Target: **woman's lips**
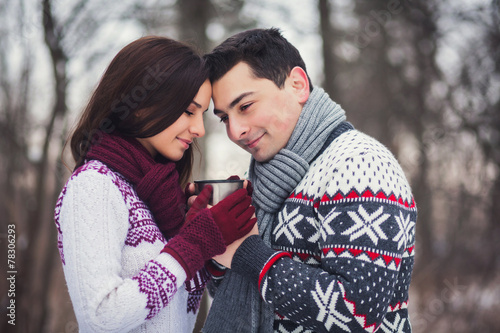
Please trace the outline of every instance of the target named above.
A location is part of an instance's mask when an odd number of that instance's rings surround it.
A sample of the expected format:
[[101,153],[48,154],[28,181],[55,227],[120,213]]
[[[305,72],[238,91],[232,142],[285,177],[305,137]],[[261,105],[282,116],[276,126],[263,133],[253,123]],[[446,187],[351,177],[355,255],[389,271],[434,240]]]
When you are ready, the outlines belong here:
[[181,139],[183,138],[178,138],[178,139],[183,145],[185,149],[188,149],[190,145],[192,142],[191,140]]

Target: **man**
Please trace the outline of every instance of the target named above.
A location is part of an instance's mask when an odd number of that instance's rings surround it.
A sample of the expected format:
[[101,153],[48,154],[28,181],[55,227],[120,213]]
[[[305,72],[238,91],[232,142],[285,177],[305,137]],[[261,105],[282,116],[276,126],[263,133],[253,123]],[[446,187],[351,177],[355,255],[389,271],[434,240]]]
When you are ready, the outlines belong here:
[[252,154],[249,177],[253,185],[253,202],[256,209],[260,236],[253,235],[236,243],[217,261],[230,269],[212,267],[214,299],[203,332],[375,332],[412,332],[407,309],[409,287],[414,259],[415,224],[417,213],[410,187],[400,166],[388,149],[374,139],[356,130],[346,120],[345,113],[321,88],[312,86],[299,52],[275,29],[255,29],[233,35],[206,56],[213,88],[214,112],[226,126],[228,138]]

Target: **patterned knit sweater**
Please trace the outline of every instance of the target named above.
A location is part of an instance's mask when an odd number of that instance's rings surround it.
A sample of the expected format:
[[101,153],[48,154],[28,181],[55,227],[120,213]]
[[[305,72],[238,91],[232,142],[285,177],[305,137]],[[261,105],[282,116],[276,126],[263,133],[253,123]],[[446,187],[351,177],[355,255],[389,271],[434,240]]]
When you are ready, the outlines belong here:
[[164,248],[166,241],[158,228],[148,207],[141,201],[132,187],[121,175],[114,172],[100,161],[91,161],[75,171],[63,189],[57,203],[55,211],[55,221],[58,232],[58,246],[63,265],[64,273],[78,323],[80,332],[192,332],[206,277],[199,273],[192,280],[185,284],[186,274],[180,263],[168,254],[159,252]]
[[[306,175],[287,199],[272,226],[271,249],[257,236],[250,237],[238,249],[233,259],[232,270],[253,280],[259,289],[262,298],[275,309],[274,331],[282,333],[293,332],[412,332],[407,309],[409,288],[414,259],[415,226],[417,212],[410,187],[397,161],[385,147],[370,137],[356,130],[351,130],[336,138],[312,164]],[[276,253],[287,253],[292,259]]]

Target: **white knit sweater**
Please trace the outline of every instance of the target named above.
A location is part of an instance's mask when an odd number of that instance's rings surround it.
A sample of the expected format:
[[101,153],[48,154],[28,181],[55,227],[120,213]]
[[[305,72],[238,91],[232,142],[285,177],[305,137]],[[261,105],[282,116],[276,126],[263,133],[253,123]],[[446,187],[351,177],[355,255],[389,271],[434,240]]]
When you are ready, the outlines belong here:
[[62,191],[55,208],[55,221],[58,231],[58,245],[69,292],[81,332],[192,332],[204,284],[188,293],[185,282],[186,274],[181,265],[169,254],[160,253],[167,242],[156,225],[149,209],[139,198],[130,184],[120,175],[112,171],[105,165],[97,161],[90,161],[73,174]]

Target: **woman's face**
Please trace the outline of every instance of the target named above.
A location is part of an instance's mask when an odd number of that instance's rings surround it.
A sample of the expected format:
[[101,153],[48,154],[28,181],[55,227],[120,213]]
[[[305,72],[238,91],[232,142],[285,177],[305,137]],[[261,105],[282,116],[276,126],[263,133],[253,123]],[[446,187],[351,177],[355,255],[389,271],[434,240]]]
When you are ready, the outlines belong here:
[[191,103],[185,112],[170,126],[161,132],[151,137],[137,139],[151,154],[154,158],[159,153],[169,160],[178,161],[183,157],[183,155],[195,138],[203,137],[205,133],[203,117],[209,106],[211,96],[212,88],[209,80],[206,80],[202,85]]

